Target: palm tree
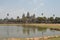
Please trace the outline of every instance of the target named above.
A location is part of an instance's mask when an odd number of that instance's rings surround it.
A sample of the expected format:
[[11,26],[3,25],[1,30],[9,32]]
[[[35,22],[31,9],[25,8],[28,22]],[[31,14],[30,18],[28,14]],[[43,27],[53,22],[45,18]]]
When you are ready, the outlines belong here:
[[[53,8],[53,13],[54,13],[55,8]],[[55,14],[53,14],[53,17],[54,19],[55,15]]]
[[41,13],[41,14],[43,18],[43,13]]
[[7,16],[9,16],[9,13],[7,13]]
[[[53,14],[53,19],[55,19],[55,14]],[[53,20],[53,22],[54,22],[54,21]]]
[[53,14],[53,19],[55,16],[55,14]]
[[[43,13],[41,13],[42,17],[41,17],[43,20]],[[43,21],[42,22],[43,24]]]
[[8,22],[9,13],[7,13],[6,23],[7,22]]
[[16,21],[18,23],[20,23],[20,19],[19,16],[17,16]]

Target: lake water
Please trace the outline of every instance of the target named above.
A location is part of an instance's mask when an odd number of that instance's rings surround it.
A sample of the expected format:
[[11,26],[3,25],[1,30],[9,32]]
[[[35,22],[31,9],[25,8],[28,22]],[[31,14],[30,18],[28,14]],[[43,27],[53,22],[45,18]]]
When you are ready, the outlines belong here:
[[25,38],[30,37],[28,38],[32,37],[36,37],[49,36],[56,35],[60,35],[60,31],[52,30],[51,30],[48,28],[36,27],[32,26],[34,27],[26,26],[0,26],[0,38]]

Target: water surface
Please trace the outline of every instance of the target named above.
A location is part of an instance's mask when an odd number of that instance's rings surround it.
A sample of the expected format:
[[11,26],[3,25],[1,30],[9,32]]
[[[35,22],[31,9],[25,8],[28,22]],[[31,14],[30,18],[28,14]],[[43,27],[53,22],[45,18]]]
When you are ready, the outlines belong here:
[[32,37],[36,37],[49,36],[56,35],[60,35],[60,31],[52,30],[51,30],[48,28],[36,27],[32,26],[34,27],[26,26],[0,26],[0,38],[25,38],[30,37],[28,38]]

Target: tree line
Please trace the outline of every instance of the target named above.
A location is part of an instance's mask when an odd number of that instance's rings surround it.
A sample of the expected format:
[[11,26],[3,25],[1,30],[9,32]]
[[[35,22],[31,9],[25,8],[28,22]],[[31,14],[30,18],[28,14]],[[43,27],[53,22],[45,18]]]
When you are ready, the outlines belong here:
[[60,17],[55,17],[55,14],[53,14],[53,17],[49,17],[49,18],[42,16],[45,14],[41,13],[42,17],[35,17],[35,14],[34,14],[30,16],[30,14],[31,13],[27,12],[27,16],[26,17],[24,13],[22,16],[22,17],[21,19],[18,15],[16,19],[12,18],[8,19],[9,13],[7,13],[7,17],[3,19],[0,19],[0,24],[8,23],[12,23],[10,24],[15,23],[60,23]]

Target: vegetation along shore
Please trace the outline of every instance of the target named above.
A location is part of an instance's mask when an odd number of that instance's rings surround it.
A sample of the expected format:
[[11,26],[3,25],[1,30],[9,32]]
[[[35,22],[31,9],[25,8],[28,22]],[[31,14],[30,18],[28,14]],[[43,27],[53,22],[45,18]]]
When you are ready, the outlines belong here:
[[31,23],[33,24],[0,24],[0,26],[33,26],[34,28],[34,26],[38,27],[42,27],[53,28],[59,28],[60,30],[60,24],[37,24]]

